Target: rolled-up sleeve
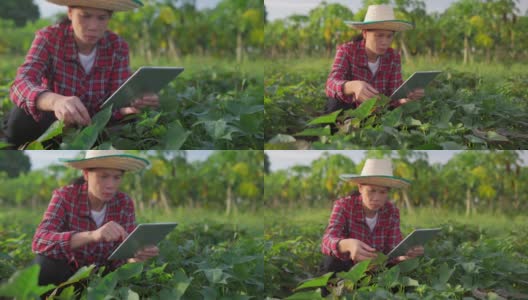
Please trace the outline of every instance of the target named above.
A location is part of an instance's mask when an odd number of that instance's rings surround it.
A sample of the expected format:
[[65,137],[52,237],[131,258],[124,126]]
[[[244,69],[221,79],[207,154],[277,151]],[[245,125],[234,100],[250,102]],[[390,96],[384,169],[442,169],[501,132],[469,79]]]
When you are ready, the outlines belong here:
[[33,237],[32,249],[34,253],[57,259],[66,259],[69,261],[74,260],[73,250],[71,248],[71,236],[77,232],[75,231],[64,231],[63,229],[67,227],[66,224],[66,202],[63,197],[59,192],[55,191],[48,207],[41,222],[36,231],[34,238]]
[[322,253],[326,255],[332,256],[345,260],[349,259],[349,254],[343,254],[339,252],[338,247],[338,243],[343,239],[347,238],[347,228],[346,230],[347,218],[346,213],[344,207],[344,200],[340,199],[335,202],[333,208],[328,225],[323,236],[321,247]]
[[332,68],[327,80],[326,85],[326,95],[330,98],[336,99],[344,102],[351,103],[355,101],[355,97],[351,96],[344,95],[344,84],[348,81],[347,76],[351,69],[350,63],[349,54],[347,50],[347,43],[338,47]]
[[10,89],[10,96],[12,101],[19,107],[23,109],[33,117],[36,121],[40,120],[42,114],[37,108],[36,101],[41,94],[47,91],[49,91],[48,88],[42,85],[43,78],[47,71],[48,66],[49,52],[47,45],[47,39],[41,31],[38,31],[23,64],[18,68],[16,77]]

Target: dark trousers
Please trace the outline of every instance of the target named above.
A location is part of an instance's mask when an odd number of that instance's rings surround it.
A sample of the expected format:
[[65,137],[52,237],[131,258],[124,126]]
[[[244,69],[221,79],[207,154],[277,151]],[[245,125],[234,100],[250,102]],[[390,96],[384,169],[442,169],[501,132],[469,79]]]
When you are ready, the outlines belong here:
[[327,98],[327,100],[324,113],[327,114],[334,112],[340,109],[346,110],[350,109],[354,109],[357,107],[355,103],[346,103],[337,99],[331,98]]
[[6,136],[7,142],[13,145],[15,149],[29,142],[33,141],[43,134],[56,119],[53,112],[43,112],[42,118],[39,122],[35,121],[32,116],[25,112],[26,111],[16,106],[10,111],[10,112],[4,121],[4,132]]
[[[354,264],[351,260],[344,261],[338,258],[331,256],[324,256],[320,268],[321,274],[325,274],[331,272],[335,273],[342,272],[346,272],[350,270]],[[321,296],[324,297],[328,296],[331,292],[324,286],[321,290]],[[334,274],[332,277],[336,276]]]
[[[70,278],[76,271],[66,260],[60,260],[54,259],[38,254],[37,253],[34,263],[40,265],[40,271],[38,279],[38,284],[42,286],[50,284],[58,285],[64,282]],[[42,295],[41,294],[41,299],[44,299],[54,291],[52,290]],[[76,291],[82,287],[80,285],[76,285]]]

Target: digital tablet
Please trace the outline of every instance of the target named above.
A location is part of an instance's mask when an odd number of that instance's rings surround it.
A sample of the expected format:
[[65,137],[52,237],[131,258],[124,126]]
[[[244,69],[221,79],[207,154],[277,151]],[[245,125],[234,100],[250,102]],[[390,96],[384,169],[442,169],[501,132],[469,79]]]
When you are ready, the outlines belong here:
[[181,67],[162,67],[144,66],[146,67],[141,67],[126,80],[102,105],[101,109],[113,104],[113,108],[118,108],[130,106],[130,103],[135,99],[139,98],[148,93],[157,93],[182,72],[185,69]]
[[399,87],[394,92],[390,97],[392,100],[396,100],[406,98],[409,93],[416,89],[420,88],[424,88],[442,71],[420,71],[413,74]]
[[422,246],[428,241],[436,235],[442,229],[438,228],[434,228],[430,229],[416,229],[404,239],[394,248],[392,250],[387,256],[391,259],[400,256],[404,256],[408,250],[416,246]]
[[108,258],[110,260],[126,259],[134,257],[135,253],[139,250],[147,246],[156,245],[165,238],[167,234],[171,232],[177,225],[177,223],[151,223],[147,224],[139,224],[115,250]]

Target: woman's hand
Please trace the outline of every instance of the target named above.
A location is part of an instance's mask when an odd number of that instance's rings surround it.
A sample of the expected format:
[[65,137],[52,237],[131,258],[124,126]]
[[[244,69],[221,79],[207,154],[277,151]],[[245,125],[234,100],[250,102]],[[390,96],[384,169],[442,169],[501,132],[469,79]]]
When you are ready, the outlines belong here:
[[417,246],[408,250],[405,256],[400,256],[396,259],[399,261],[402,261],[421,256],[425,255],[424,254],[424,247],[422,246]]
[[407,94],[407,98],[404,98],[397,101],[397,103],[398,105],[402,105],[411,102],[416,101],[424,97],[425,96],[425,92],[424,89],[416,89]]
[[110,221],[94,231],[92,231],[93,242],[105,242],[120,241],[125,239],[128,235],[124,228],[119,224],[113,221]]
[[140,113],[143,108],[150,107],[156,108],[159,107],[159,98],[157,94],[147,94],[142,97],[143,98],[136,99],[132,102],[130,107],[124,107],[120,109],[120,113],[124,115],[135,114]]
[[340,253],[350,252],[350,259],[357,262],[369,259],[373,259],[377,257],[376,250],[365,243],[357,239],[344,239],[338,242],[338,249]]
[[368,83],[364,81],[347,81],[343,87],[343,91],[345,95],[355,95],[355,98],[361,103],[379,94],[379,92],[372,86]]
[[86,108],[79,98],[75,96],[63,96],[62,98],[54,101],[53,106],[53,110],[55,115],[58,120],[62,120],[66,125],[73,125],[77,124],[79,125],[86,126],[91,123],[91,119],[89,114]]
[[131,263],[138,262],[142,262],[147,260],[158,255],[159,255],[159,250],[157,246],[148,246],[138,251],[133,258],[128,259],[128,262]]

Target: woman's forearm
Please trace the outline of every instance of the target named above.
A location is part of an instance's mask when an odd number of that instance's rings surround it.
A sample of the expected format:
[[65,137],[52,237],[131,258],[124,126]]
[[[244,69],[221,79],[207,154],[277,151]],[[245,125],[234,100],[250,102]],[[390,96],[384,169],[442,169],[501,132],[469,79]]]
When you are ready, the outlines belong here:
[[95,241],[92,231],[86,231],[84,232],[80,232],[76,233],[71,237],[70,244],[71,249],[76,249],[90,243],[96,242]]

